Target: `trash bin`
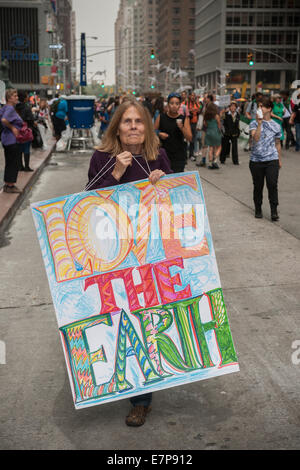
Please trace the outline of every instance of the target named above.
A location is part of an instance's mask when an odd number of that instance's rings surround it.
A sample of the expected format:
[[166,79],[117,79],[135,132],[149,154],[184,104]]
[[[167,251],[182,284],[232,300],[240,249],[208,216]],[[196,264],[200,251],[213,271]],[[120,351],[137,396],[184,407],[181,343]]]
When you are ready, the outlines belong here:
[[66,97],[68,105],[68,116],[69,124],[72,129],[90,129],[94,124],[94,102],[96,98],[95,96],[73,95]]

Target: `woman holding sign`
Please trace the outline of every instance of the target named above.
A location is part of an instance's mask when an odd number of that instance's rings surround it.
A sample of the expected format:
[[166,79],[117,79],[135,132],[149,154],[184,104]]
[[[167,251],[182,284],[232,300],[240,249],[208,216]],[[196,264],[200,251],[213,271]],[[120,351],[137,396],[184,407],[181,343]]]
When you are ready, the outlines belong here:
[[[161,177],[172,172],[169,160],[164,149],[159,149],[159,140],[155,133],[151,117],[147,110],[135,100],[129,100],[118,106],[103,137],[101,145],[94,153],[91,160],[88,174],[89,180],[85,190],[98,189],[148,178],[151,184],[156,184]],[[152,392],[129,399],[133,407],[126,419],[127,426],[140,426],[144,424],[147,414],[151,408]]]

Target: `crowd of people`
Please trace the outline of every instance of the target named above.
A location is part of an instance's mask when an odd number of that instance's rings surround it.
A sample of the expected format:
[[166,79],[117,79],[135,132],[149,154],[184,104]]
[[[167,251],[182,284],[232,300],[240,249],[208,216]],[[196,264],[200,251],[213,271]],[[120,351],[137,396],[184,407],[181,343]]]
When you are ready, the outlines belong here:
[[155,132],[160,142],[160,147],[166,151],[173,172],[183,172],[188,160],[193,161],[199,167],[206,167],[211,170],[219,169],[231,155],[233,165],[239,165],[238,141],[241,131],[240,125],[241,121],[248,125],[249,140],[244,150],[250,151],[250,161],[249,165],[253,181],[253,197],[255,209],[255,217],[262,218],[262,196],[264,183],[266,179],[271,212],[271,218],[274,222],[280,218],[277,211],[278,201],[278,180],[279,170],[282,164],[281,154],[284,143],[286,151],[293,146],[297,153],[300,149],[300,111],[298,105],[292,102],[290,92],[286,91],[268,97],[258,92],[248,100],[243,99],[239,90],[234,90],[231,96],[231,101],[228,107],[221,107],[216,93],[205,93],[202,97],[198,96],[193,92],[171,93],[166,97],[160,96],[151,98],[142,96],[136,99],[127,95],[118,96],[114,98],[98,100],[95,105],[95,114],[100,123],[99,137],[103,138],[117,108],[126,101],[136,101],[149,111],[153,123]]
[[[275,133],[276,144],[273,150],[273,157],[279,160],[281,166],[281,149],[285,144],[285,150],[294,147],[296,152],[300,151],[300,112],[298,106],[292,102],[289,90],[271,96],[270,101],[272,107],[270,115],[264,114],[262,118],[258,118],[258,111],[263,108],[263,103],[266,97],[258,92],[247,101],[241,97],[240,90],[233,90],[230,105],[226,107],[221,107],[217,95],[213,92],[199,96],[192,92],[171,93],[167,96],[141,96],[137,98],[126,94],[95,101],[95,120],[99,122],[99,139],[104,139],[115,114],[119,107],[127,101],[140,103],[149,113],[160,148],[164,149],[168,158],[172,172],[183,172],[188,160],[195,162],[197,167],[206,167],[210,170],[218,170],[231,155],[233,165],[239,165],[239,151],[238,141],[241,131],[241,121],[249,125],[249,140],[244,150],[250,151],[250,167],[254,185],[256,216],[260,216],[259,203],[257,197],[257,172],[253,172],[253,161],[260,160],[260,156],[253,157],[259,144],[262,153],[262,141],[256,142],[257,134],[252,125],[262,119],[260,128],[265,137],[265,117],[272,122],[269,125]],[[1,139],[4,149],[5,159],[4,192],[20,192],[15,183],[19,171],[32,171],[30,164],[30,148],[42,146],[46,133],[50,128],[57,141],[61,138],[62,133],[68,125],[67,101],[58,95],[49,101],[34,94],[28,95],[25,91],[9,89],[6,93],[6,105],[0,108]],[[32,132],[23,136],[24,125]],[[271,183],[265,171],[268,190]],[[280,150],[277,144],[277,139],[280,143]]]
[[16,185],[18,174],[20,172],[30,172],[34,171],[30,166],[30,158],[31,148],[46,148],[47,134],[52,135],[59,140],[68,123],[67,118],[67,101],[57,94],[51,101],[34,93],[30,94],[23,90],[11,89],[6,90],[5,99],[6,103],[0,106],[0,125],[1,141],[4,151],[5,162],[3,191],[9,193],[20,193],[21,191]]

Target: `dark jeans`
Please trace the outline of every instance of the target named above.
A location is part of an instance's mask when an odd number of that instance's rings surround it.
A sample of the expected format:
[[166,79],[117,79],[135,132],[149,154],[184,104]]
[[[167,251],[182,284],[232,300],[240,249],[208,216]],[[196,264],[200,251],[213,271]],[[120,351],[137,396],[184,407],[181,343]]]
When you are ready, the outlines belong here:
[[189,144],[189,158],[191,158],[194,154],[195,141],[197,132],[196,128],[197,124],[198,123],[191,123],[190,125],[192,133],[192,140]]
[[300,123],[295,123],[296,135],[296,143],[295,150],[298,151],[300,150]]
[[290,118],[284,118],[283,121],[283,129],[286,130],[286,142],[285,144],[287,149],[288,149],[290,144],[295,144],[295,140],[293,135],[289,121]]
[[140,395],[130,398],[130,401],[133,406],[137,406],[139,405],[144,406],[148,406],[151,404],[152,400],[152,393],[148,393],[146,394]]
[[171,168],[174,173],[179,173],[184,172],[185,164],[186,166],[186,161],[172,161],[171,159]]
[[264,182],[265,178],[268,191],[268,196],[271,209],[276,209],[278,202],[278,187],[279,165],[279,160],[273,160],[265,162],[256,162],[250,161],[249,166],[252,176],[254,188],[253,193],[253,198],[256,210],[257,209],[261,208],[262,203],[263,199],[263,193]]
[[4,149],[5,163],[4,178],[4,182],[7,183],[12,183],[10,184],[16,183],[18,174],[18,169],[20,158],[20,151],[18,143],[6,146],[3,145]]
[[238,139],[237,135],[236,137],[228,135],[224,135],[222,139],[222,148],[221,152],[220,159],[221,162],[225,162],[226,156],[227,158],[230,154],[230,147],[232,147],[232,159],[233,163],[238,163]]
[[[18,143],[20,152],[19,161],[19,171],[23,169],[24,167],[27,168],[29,167],[30,156],[31,142],[27,142],[25,143],[19,144]],[[22,154],[24,154],[24,166],[23,163]]]

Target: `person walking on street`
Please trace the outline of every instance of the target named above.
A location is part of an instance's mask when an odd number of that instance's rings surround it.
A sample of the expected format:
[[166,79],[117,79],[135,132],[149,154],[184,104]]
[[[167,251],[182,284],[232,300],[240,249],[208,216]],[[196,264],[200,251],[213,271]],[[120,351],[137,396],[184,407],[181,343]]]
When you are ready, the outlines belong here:
[[2,128],[1,136],[1,140],[4,150],[5,163],[4,176],[4,184],[3,191],[7,193],[21,193],[21,191],[15,184],[17,179],[19,168],[20,151],[17,139],[19,132],[23,125],[23,121],[15,109],[15,107],[18,102],[18,94],[16,89],[8,89],[6,92],[6,105],[0,109],[0,116]]
[[203,98],[202,105],[202,114],[203,119],[201,119],[202,123],[201,124],[201,145],[202,149],[200,154],[201,160],[200,162],[196,163],[196,166],[201,167],[205,167],[206,165],[206,157],[208,152],[208,148],[205,143],[206,126],[204,122],[204,117],[206,109],[209,103],[213,103],[214,102],[214,98],[212,94],[206,93],[205,93]]
[[[280,142],[281,134],[281,126],[271,118],[273,104],[269,97],[263,97],[260,108],[258,110],[256,120],[251,122],[249,128],[252,140],[252,145],[249,166],[252,175],[253,183],[253,197],[255,208],[255,218],[262,218],[262,206],[264,181],[266,181],[271,212],[271,220],[276,221],[280,219],[277,211],[278,201],[278,182],[279,170],[281,167],[281,146]],[[261,108],[261,114],[259,111]]]
[[159,115],[164,113],[165,112],[164,103],[164,98],[161,96],[159,96],[155,101],[153,107],[153,125]]
[[222,140],[222,148],[220,157],[220,161],[223,165],[226,159],[230,154],[230,147],[231,145],[232,157],[232,161],[234,165],[239,165],[238,156],[238,140],[240,133],[239,124],[240,120],[240,116],[237,110],[237,103],[233,101],[230,106],[228,110],[221,112],[221,119],[223,119],[224,133]]
[[103,136],[108,127],[110,119],[109,112],[108,114],[107,108],[104,107],[106,106],[101,106],[99,114],[100,121],[100,125],[99,130],[98,137],[100,140]]
[[204,117],[204,125],[206,129],[205,134],[205,146],[209,146],[209,161],[210,165],[207,167],[210,169],[219,169],[217,162],[221,152],[221,143],[222,139],[221,126],[221,122],[217,107],[212,101],[207,105]]
[[189,97],[188,102],[188,109],[190,116],[190,123],[192,135],[192,139],[189,145],[189,157],[192,161],[196,161],[196,158],[194,154],[195,149],[197,132],[196,127],[197,127],[198,117],[200,113],[200,106],[196,101],[196,97],[194,92],[192,92]]
[[181,102],[179,112],[181,115],[189,117],[188,102],[187,95],[186,91],[182,91],[180,96]]
[[296,142],[293,134],[291,129],[290,118],[292,113],[291,104],[291,99],[288,91],[283,91],[279,94],[281,94],[283,104],[285,108],[285,113],[283,116],[283,128],[286,132],[286,134],[285,149],[288,150],[290,146],[295,146]]
[[[34,116],[32,112],[31,106],[29,102],[28,92],[21,90],[19,90],[18,93],[19,102],[15,108],[18,113],[23,121],[26,122],[27,126],[31,129],[37,125]],[[29,165],[30,161],[30,157],[31,141],[24,143],[19,143],[20,155],[19,167],[19,171],[33,172]],[[24,153],[24,165],[23,163],[23,159],[22,157]]]
[[166,151],[171,163],[171,168],[175,173],[184,171],[187,159],[187,149],[185,140],[190,141],[193,139],[188,116],[180,114],[180,95],[176,93],[171,93],[168,97],[168,108],[167,113],[160,114],[157,118],[154,126],[155,130],[158,130],[158,135],[161,141],[162,146]]
[[284,135],[283,122],[283,118],[285,110],[284,107],[283,103],[282,103],[280,94],[275,94],[273,97],[273,108],[271,114],[271,118],[280,125],[281,129],[281,137],[280,142],[281,140],[281,146],[283,146]]
[[55,135],[56,141],[60,140],[62,132],[66,130],[67,122],[68,105],[66,100],[62,98],[58,98],[58,99],[54,101],[51,107],[51,111],[53,120],[54,133]]
[[293,111],[292,115],[290,119],[290,125],[295,125],[296,133],[296,140],[295,151],[298,152],[300,151],[300,105],[295,105]]
[[[245,112],[246,117],[251,121],[256,119],[256,115],[259,103],[261,102],[263,95],[262,93],[258,92],[252,96],[252,99],[247,106]],[[244,149],[245,151],[249,151],[251,146],[251,135],[249,135],[249,138],[248,143]]]
[[[100,147],[94,153],[91,159],[88,174],[89,182],[85,190],[99,189],[140,180],[148,177],[151,184],[155,185],[163,175],[172,173],[169,160],[164,149],[159,148],[159,140],[154,131],[151,115],[144,106],[136,101],[130,100],[119,105],[111,120]],[[128,426],[140,426],[144,424],[147,415],[151,409],[152,393],[147,393],[130,398],[132,408],[127,416],[125,421]]]

